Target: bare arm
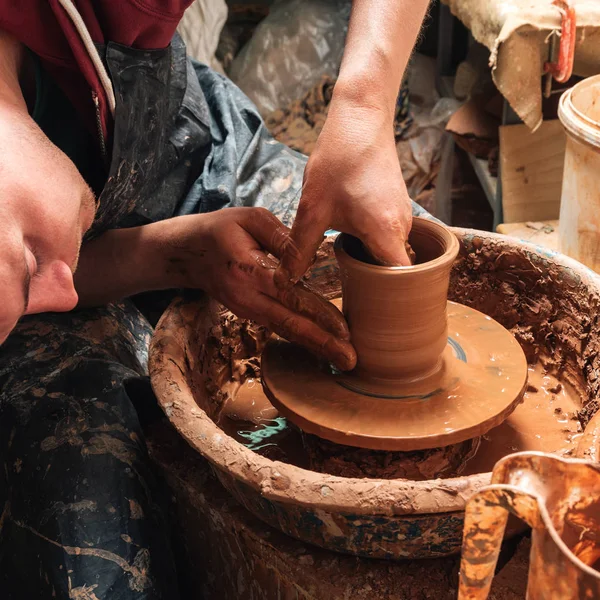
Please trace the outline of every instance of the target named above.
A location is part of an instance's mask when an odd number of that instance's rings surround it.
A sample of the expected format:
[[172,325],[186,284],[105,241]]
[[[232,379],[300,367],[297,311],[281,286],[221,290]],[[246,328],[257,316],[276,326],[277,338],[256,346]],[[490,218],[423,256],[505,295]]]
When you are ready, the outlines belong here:
[[178,217],[136,228],[109,231],[83,247],[75,279],[81,306],[103,305],[141,292],[173,288],[198,288],[207,292],[242,318],[250,318],[268,327],[280,335],[301,344],[346,370],[354,366],[356,359],[354,350],[348,341],[349,333],[341,314],[334,306],[299,284],[286,291],[276,289],[273,278],[277,262],[268,255],[279,256],[289,232],[268,210],[257,208],[223,209],[213,213]]
[[343,107],[347,102],[384,111],[387,115],[390,127],[392,126],[397,97],[403,76],[422,24],[430,0],[354,0],[352,13],[344,55],[331,108]]
[[0,31],[0,345],[24,313],[70,311],[79,301],[80,306],[103,305],[140,292],[180,287],[199,288],[209,293],[239,316],[252,319],[322,355],[342,369],[351,369],[357,360],[344,319],[336,308],[300,284],[289,290],[280,290],[275,286],[273,277],[277,263],[270,255],[279,257],[289,231],[268,210],[257,208],[228,209],[209,214],[174,218],[142,227],[109,231],[81,248],[79,264],[73,275],[82,236],[92,223],[94,208],[93,195],[73,163],[45,135],[30,117],[22,90],[27,63],[23,46]]
[[304,188],[290,243],[286,248],[276,282],[282,287],[293,284],[307,269],[325,231],[334,228],[357,236],[365,243],[375,258],[384,264],[409,264],[404,244],[412,223],[411,205],[396,154],[393,126],[397,97],[403,76],[430,0],[354,0],[345,52],[326,123],[306,169]]

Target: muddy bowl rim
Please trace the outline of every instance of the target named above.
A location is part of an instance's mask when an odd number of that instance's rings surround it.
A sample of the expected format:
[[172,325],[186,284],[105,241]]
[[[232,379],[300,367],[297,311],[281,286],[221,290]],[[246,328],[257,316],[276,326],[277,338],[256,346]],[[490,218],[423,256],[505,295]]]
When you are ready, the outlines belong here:
[[[480,489],[491,482],[491,472],[425,481],[347,478],[315,472],[286,463],[270,460],[247,448],[224,432],[196,402],[189,380],[174,358],[183,353],[172,331],[177,321],[177,313],[174,309],[181,300],[175,299],[158,322],[150,345],[149,358],[149,369],[152,386],[158,402],[171,424],[188,443],[215,468],[254,490],[271,502],[300,506],[310,509],[369,516],[388,516],[463,513],[467,501]],[[559,253],[516,238],[510,238],[511,244],[526,252],[535,254],[573,272],[588,287],[595,288],[600,296],[600,276],[584,265]],[[489,232],[463,228],[448,228],[457,236],[461,246],[475,237],[505,242],[507,236]],[[216,301],[203,297],[205,308]]]

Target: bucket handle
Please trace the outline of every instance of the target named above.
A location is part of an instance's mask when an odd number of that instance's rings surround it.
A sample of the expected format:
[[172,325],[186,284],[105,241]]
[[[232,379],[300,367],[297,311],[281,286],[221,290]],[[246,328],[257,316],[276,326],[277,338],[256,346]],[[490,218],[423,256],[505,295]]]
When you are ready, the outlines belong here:
[[563,83],[569,80],[572,74],[574,61],[576,38],[576,11],[572,0],[553,0],[553,4],[558,8],[561,16],[561,28],[558,59],[556,63],[552,62],[546,62],[544,66],[544,70],[559,83]]
[[[546,505],[547,496],[552,494],[558,481],[566,489],[578,492],[565,498],[567,505],[572,509],[570,517],[578,516],[582,530],[596,531],[600,530],[596,509],[590,513],[591,506],[600,504],[600,465],[577,459],[567,459],[539,452],[520,452],[505,457],[496,463],[492,475],[492,484],[483,488],[470,499],[466,506],[458,600],[484,600],[488,597],[510,512],[525,521],[536,533],[553,527]],[[596,580],[600,590],[600,574],[591,567],[600,557],[600,543],[595,539],[582,539],[571,549],[558,539],[562,552],[569,556],[579,570]]]

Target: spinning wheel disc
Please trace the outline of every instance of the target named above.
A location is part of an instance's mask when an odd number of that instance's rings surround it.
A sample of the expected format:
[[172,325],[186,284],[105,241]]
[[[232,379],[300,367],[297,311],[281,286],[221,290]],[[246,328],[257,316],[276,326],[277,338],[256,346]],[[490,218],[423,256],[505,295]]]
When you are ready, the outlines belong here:
[[408,382],[359,379],[354,373],[340,373],[299,346],[277,338],[272,339],[264,349],[262,357],[262,379],[265,392],[273,404],[282,414],[304,431],[340,444],[380,450],[409,451],[450,445],[481,435],[505,420],[521,400],[527,381],[527,362],[522,349],[511,333],[487,315],[463,305],[448,302],[448,344],[442,356],[440,369],[433,375],[418,381]]

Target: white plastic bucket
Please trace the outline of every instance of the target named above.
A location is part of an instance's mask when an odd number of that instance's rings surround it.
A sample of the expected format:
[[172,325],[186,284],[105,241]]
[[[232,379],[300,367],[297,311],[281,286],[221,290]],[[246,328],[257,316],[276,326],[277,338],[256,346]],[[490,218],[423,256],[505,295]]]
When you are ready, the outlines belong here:
[[559,231],[560,250],[565,254],[600,272],[600,76],[595,76],[584,80],[563,94],[560,101],[558,115],[567,133],[567,139],[561,200]]

